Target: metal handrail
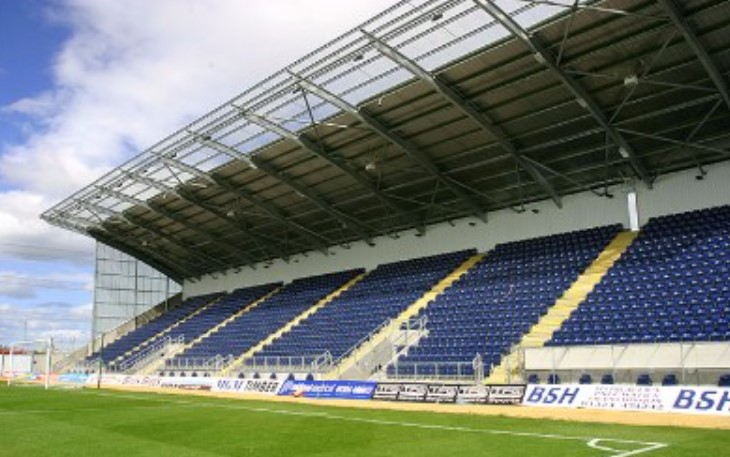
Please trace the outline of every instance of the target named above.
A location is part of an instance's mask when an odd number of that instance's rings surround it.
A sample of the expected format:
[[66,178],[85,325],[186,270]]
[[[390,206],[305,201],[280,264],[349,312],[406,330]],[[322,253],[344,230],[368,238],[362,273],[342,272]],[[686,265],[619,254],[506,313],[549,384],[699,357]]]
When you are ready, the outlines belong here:
[[145,364],[152,358],[163,351],[171,345],[176,344],[183,344],[185,341],[184,335],[179,335],[175,337],[167,336],[156,341],[132,355],[128,358],[123,360],[117,364],[112,364],[121,371],[126,371]]

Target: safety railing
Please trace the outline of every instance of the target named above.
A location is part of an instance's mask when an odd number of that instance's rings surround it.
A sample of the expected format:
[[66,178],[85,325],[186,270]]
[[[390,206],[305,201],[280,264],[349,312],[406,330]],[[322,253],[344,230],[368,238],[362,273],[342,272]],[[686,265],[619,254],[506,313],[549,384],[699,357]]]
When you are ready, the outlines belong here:
[[160,338],[137,352],[117,363],[112,362],[109,367],[121,372],[127,372],[136,370],[145,366],[155,360],[159,360],[169,349],[173,345],[184,344],[185,340],[184,335],[179,335],[175,337],[168,336]]
[[[426,332],[427,316],[421,316],[406,320],[388,319],[353,345],[339,357],[332,362],[331,371],[336,370],[336,376],[343,374],[338,371],[341,367],[343,362],[354,354],[355,356],[350,365],[358,368],[366,373],[371,375],[380,369],[392,359],[397,352],[405,350],[417,341]],[[387,351],[378,350],[379,356],[373,357],[372,353],[382,341],[387,341]],[[393,324],[397,326],[382,339],[378,339],[374,337]]]
[[255,356],[245,359],[240,369],[245,370],[251,370],[259,372],[298,372],[319,373],[328,371],[331,367],[332,363],[332,357],[329,351],[321,354],[294,356]]
[[385,378],[388,380],[421,380],[454,381],[476,383],[480,382],[484,378],[485,367],[483,366],[481,357],[477,355],[471,362],[399,362],[389,365],[385,370]]
[[188,371],[215,372],[215,373],[219,372],[228,365],[232,363],[236,358],[232,355],[218,355],[211,357],[175,357],[165,361],[164,370],[179,371],[187,372]]

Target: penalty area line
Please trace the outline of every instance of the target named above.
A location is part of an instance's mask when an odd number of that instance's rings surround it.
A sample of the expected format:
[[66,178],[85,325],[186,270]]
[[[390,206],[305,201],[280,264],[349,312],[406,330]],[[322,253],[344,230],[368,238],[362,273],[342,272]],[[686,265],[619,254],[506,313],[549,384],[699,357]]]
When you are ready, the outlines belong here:
[[[86,391],[93,395],[125,398],[139,400],[148,400],[152,399],[164,403],[170,403],[186,407],[211,408],[219,408],[271,414],[322,418],[329,420],[411,428],[497,435],[584,442],[590,448],[609,453],[609,457],[630,457],[658,450],[670,446],[666,443],[652,442],[611,438],[588,437],[554,434],[546,434],[534,432],[522,432],[510,430],[488,429],[397,421],[348,416],[323,412],[299,411],[277,408],[253,407],[240,404],[228,404],[199,401],[192,401],[173,398],[135,395],[92,391]],[[634,449],[618,449],[610,446],[611,442],[617,445],[641,446]]]

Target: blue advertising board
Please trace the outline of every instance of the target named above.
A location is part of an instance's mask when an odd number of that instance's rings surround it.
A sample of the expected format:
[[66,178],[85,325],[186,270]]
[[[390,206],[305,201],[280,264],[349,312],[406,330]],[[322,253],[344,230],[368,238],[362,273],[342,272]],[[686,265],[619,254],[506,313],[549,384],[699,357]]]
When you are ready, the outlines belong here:
[[87,374],[77,373],[69,373],[63,374],[58,376],[58,382],[85,384],[89,377]]
[[359,381],[303,381],[289,380],[284,383],[278,393],[279,396],[300,396],[310,398],[324,398],[357,399],[368,400],[372,398],[376,388],[377,382]]

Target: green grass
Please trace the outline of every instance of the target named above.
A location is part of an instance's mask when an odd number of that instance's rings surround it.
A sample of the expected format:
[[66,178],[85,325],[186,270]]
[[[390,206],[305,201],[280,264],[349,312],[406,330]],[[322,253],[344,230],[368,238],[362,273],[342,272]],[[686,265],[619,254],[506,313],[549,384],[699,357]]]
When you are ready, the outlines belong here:
[[606,441],[597,444],[617,451],[590,448],[587,443],[593,438],[663,443],[668,447],[634,455],[688,457],[711,456],[730,456],[730,433],[724,431],[606,425],[482,416],[337,408],[311,405],[91,390],[45,391],[36,387],[2,386],[0,390],[0,457],[83,456],[267,456],[390,456],[401,457],[488,456],[511,457],[594,457],[624,455],[628,451],[646,448],[647,444]]

